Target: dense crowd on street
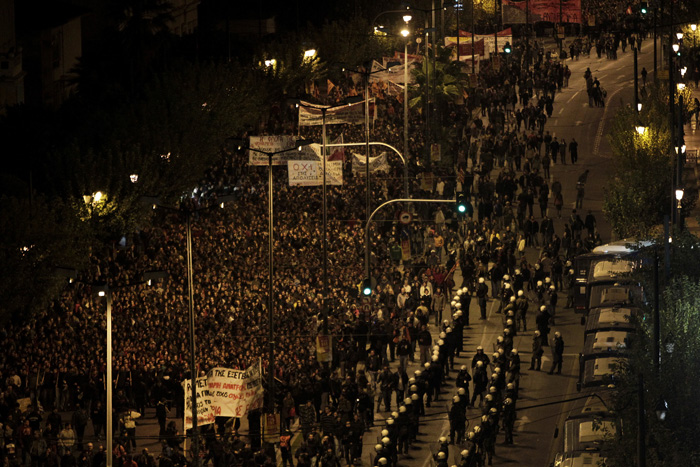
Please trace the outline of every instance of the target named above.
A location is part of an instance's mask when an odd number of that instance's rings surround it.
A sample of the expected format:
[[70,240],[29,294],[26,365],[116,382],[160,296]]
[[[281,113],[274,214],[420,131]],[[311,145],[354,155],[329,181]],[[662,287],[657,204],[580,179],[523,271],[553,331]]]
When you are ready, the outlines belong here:
[[[374,456],[376,465],[394,465],[416,438],[426,406],[443,391],[455,392],[449,417],[454,430],[440,452],[452,441],[464,447],[464,466],[479,465],[493,457],[493,441],[501,428],[511,443],[521,364],[511,341],[516,333],[537,328],[531,351],[540,358],[571,281],[570,259],[601,243],[593,213],[584,214],[586,171],[582,171],[575,186],[566,186],[550,173],[554,164],[575,164],[579,157],[577,143],[550,134],[546,127],[559,91],[573,79],[566,64],[538,53],[530,70],[514,59],[499,70],[483,67],[478,86],[464,105],[451,107],[455,138],[453,165],[428,168],[417,162],[426,145],[418,114],[412,110],[408,160],[411,193],[414,197],[451,199],[464,192],[470,206],[463,217],[445,204],[394,205],[379,214],[371,229],[371,272],[376,281],[370,309],[358,290],[364,275],[365,180],[361,173],[353,173],[349,151],[345,156],[344,185],[328,187],[328,297],[323,300],[321,187],[289,187],[285,170],[275,168],[274,203],[275,377],[280,380],[278,406],[286,430],[280,434],[279,457],[298,466],[352,464],[362,457],[362,440],[381,408],[391,413]],[[71,457],[80,465],[103,465],[104,455],[105,320],[103,302],[93,296],[90,283],[105,279],[114,287],[113,325],[115,408],[115,465],[184,465],[180,436],[172,417],[182,417],[184,394],[179,383],[188,377],[188,306],[184,217],[178,213],[156,211],[150,222],[124,244],[94,254],[89,268],[47,309],[25,322],[6,327],[0,339],[0,455],[5,465],[65,465]],[[233,209],[202,210],[193,217],[194,299],[200,375],[217,366],[244,369],[261,360],[264,372],[269,368],[267,329],[267,174],[265,168],[249,166],[244,152],[224,151],[222,162],[183,203],[194,209],[216,204],[217,193],[237,195]],[[260,410],[248,415],[251,437],[241,440],[235,419],[204,427],[203,455],[215,465],[276,465],[275,452],[264,449],[259,432]],[[490,358],[483,350],[456,374],[456,388],[445,389],[445,377],[451,374],[455,355],[473,352],[462,347],[464,328],[485,317],[487,300],[496,300],[505,326]],[[379,108],[370,139],[402,147],[403,124],[400,98],[384,92],[380,84],[374,87]],[[372,208],[389,199],[403,197],[403,166],[390,155],[390,169],[371,177]],[[159,460],[140,449],[132,412],[143,414],[155,406],[164,446]],[[154,268],[169,271],[169,281],[155,286],[117,287]],[[315,337],[324,329],[333,337],[333,363],[321,365],[316,358]],[[281,118],[268,124],[268,134],[291,131],[319,139],[321,128],[296,128]],[[363,127],[344,125],[328,128],[331,140],[342,133],[345,141],[364,142]],[[334,92],[335,99],[361,93],[350,75]],[[480,429],[465,430],[467,411],[482,410]],[[400,211],[412,211],[414,221],[409,226],[397,222]],[[303,442],[292,450],[292,434],[300,431]],[[415,360],[424,368],[409,375],[406,368]],[[537,262],[529,263],[524,252],[536,251]],[[554,229],[554,217],[563,219],[561,231]],[[532,368],[539,371],[541,360],[533,357]],[[461,283],[455,283],[455,269],[461,270]],[[71,412],[69,424],[60,417]],[[469,314],[472,296],[477,304]]]

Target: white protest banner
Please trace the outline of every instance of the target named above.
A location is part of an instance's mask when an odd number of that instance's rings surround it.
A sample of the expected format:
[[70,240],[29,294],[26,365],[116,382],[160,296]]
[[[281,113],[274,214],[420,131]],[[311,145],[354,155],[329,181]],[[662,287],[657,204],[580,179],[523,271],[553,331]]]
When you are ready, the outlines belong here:
[[[323,171],[322,162],[318,161],[288,161],[289,186],[321,186],[323,183]],[[342,173],[343,165],[343,161],[326,161],[326,185],[343,185],[343,180]]]
[[287,135],[268,135],[264,136],[251,136],[249,142],[249,164],[257,166],[268,166],[268,157],[266,153],[273,153],[288,150],[290,150],[273,156],[273,165],[282,165],[286,164],[288,154],[292,154],[297,151],[295,137]]
[[[374,157],[370,157],[370,172],[379,171],[388,171],[390,167],[389,166],[386,152],[382,152],[379,156]],[[352,168],[354,175],[363,175],[365,172],[366,156],[353,153]]]
[[[345,105],[339,107],[329,108],[324,112],[326,116],[325,121],[326,125],[335,124],[360,124],[364,123],[364,101]],[[323,124],[323,113],[322,108],[325,106],[319,106],[306,102],[302,102],[299,106],[299,126],[314,126]]]
[[[209,397],[207,382],[207,376],[197,378],[197,421],[199,426],[213,423],[215,417],[210,409],[211,405],[211,401]],[[183,382],[185,405],[184,403],[185,429],[190,429],[192,426],[192,392],[191,379],[188,379]]]
[[[206,377],[197,378],[198,397],[197,401],[198,425],[212,424],[216,416],[231,417],[241,417],[247,415],[252,410],[262,407],[263,401],[263,390],[261,376],[261,364],[260,360],[245,371],[225,368],[215,368],[209,371]],[[185,429],[190,429],[192,425],[191,410],[191,380],[186,380],[182,383],[185,390]]]

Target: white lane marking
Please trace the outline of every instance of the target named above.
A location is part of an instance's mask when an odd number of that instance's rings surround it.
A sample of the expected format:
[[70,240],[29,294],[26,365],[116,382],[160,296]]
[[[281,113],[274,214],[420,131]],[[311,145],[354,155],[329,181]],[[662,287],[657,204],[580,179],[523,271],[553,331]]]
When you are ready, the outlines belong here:
[[599,122],[598,129],[596,135],[593,152],[595,156],[599,156],[599,150],[604,130],[606,116],[608,111],[610,107],[610,103],[615,95],[624,88],[620,87],[609,95],[607,98],[607,103],[604,108],[603,115]]
[[582,91],[578,90],[580,91],[576,91],[568,100],[567,103],[569,103]]

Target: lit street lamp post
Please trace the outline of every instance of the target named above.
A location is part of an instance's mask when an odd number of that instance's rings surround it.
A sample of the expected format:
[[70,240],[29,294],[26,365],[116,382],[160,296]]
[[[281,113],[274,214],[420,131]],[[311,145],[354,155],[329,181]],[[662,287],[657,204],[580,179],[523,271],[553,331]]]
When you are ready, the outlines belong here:
[[[144,201],[149,203],[154,210],[159,208],[184,214],[186,219],[186,240],[188,303],[188,325],[190,356],[191,396],[191,408],[192,426],[191,430],[192,436],[192,461],[195,466],[199,466],[199,433],[197,413],[197,380],[198,374],[196,360],[196,344],[195,321],[193,281],[192,240],[192,225],[191,220],[192,214],[213,208],[217,205],[210,206],[198,209],[179,209],[161,205],[156,197],[144,197]],[[234,196],[230,195],[218,197],[217,202],[223,209],[225,203],[234,200]]]
[[[105,283],[88,283],[77,280],[77,270],[68,268],[56,268],[57,275],[68,279],[70,283],[77,282],[95,287],[96,296],[106,298],[106,399],[106,452],[105,450],[106,457],[105,462],[107,467],[113,467],[113,387],[114,383],[113,376],[112,347],[112,289]],[[150,285],[153,280],[163,279],[167,278],[167,273],[163,271],[151,271],[144,274],[142,280],[134,283],[125,284],[117,287],[123,288],[146,284]]]

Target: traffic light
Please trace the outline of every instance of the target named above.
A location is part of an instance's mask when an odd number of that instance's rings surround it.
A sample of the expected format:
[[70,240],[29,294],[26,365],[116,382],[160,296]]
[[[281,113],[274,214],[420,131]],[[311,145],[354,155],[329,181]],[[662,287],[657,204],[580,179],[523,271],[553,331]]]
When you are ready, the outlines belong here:
[[643,2],[645,1],[641,2],[640,3],[640,11],[642,15],[646,15],[648,11],[648,6],[647,2]]
[[504,47],[504,51],[506,54],[510,54],[512,50],[509,42],[506,42],[505,46]]
[[363,296],[368,297],[372,294],[372,290],[371,279],[367,278],[363,280],[361,290]]
[[460,193],[457,194],[456,202],[456,206],[457,212],[461,214],[465,214],[467,211],[467,203],[464,194]]

